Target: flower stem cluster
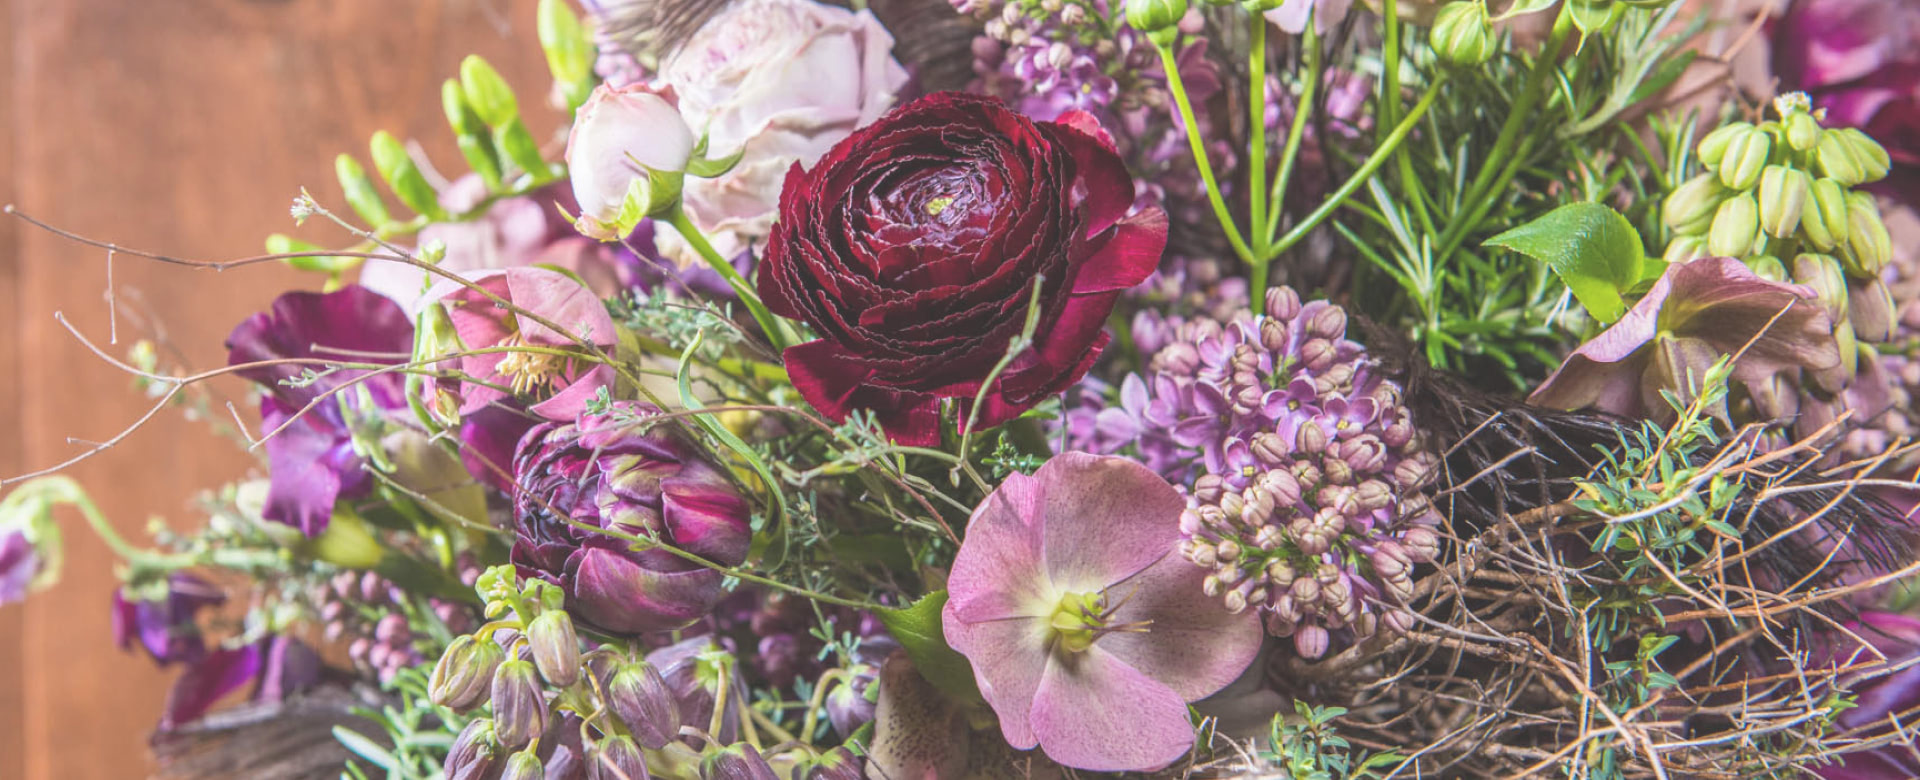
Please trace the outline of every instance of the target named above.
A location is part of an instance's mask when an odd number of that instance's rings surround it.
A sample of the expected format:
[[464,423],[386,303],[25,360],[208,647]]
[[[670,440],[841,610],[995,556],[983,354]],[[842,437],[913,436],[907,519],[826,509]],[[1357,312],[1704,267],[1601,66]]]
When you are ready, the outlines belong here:
[[1233,611],[1259,609],[1270,634],[1293,637],[1301,655],[1316,658],[1328,651],[1336,631],[1356,641],[1372,635],[1382,625],[1405,631],[1412,617],[1397,606],[1412,596],[1412,568],[1437,557],[1439,518],[1422,491],[1432,480],[1439,461],[1414,428],[1396,385],[1379,375],[1360,345],[1345,339],[1346,313],[1325,300],[1303,304],[1289,287],[1268,290],[1265,316],[1241,316],[1226,323],[1201,319],[1182,324],[1175,338],[1154,356],[1151,396],[1142,413],[1145,428],[1162,430],[1175,444],[1198,451],[1201,470],[1192,483],[1182,521],[1182,555],[1210,572],[1202,587]]

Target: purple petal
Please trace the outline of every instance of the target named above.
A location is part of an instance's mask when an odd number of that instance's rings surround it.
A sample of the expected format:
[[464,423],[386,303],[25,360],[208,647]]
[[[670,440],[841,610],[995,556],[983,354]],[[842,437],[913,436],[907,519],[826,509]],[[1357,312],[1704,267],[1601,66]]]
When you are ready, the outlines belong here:
[[[238,325],[227,338],[228,365],[292,358],[384,363],[398,363],[408,359],[412,351],[413,327],[405,312],[393,301],[360,285],[350,285],[331,293],[289,292],[277,298],[268,312],[257,314]],[[358,370],[335,371],[299,389],[282,383],[321,366],[289,364],[249,368],[238,372],[290,405],[301,405],[367,372]],[[371,381],[384,406],[405,402],[397,393],[403,383],[398,375],[385,375]]]
[[1041,525],[1046,572],[1058,590],[1092,593],[1133,576],[1171,551],[1179,538],[1178,519],[1185,505],[1176,490],[1157,474],[1130,459],[1067,452],[1048,461],[1033,477],[1044,486]]
[[351,472],[353,481],[365,480],[361,460],[352,453],[350,435],[342,428],[330,425],[318,408],[288,423],[299,407],[285,407],[273,396],[261,399],[262,430],[275,433],[264,441],[270,468],[270,485],[263,517],[298,528],[309,537],[320,533],[329,523],[335,503],[349,477],[342,472]]
[[1255,610],[1229,614],[1220,599],[1206,596],[1200,585],[1208,572],[1176,554],[1169,554],[1139,574],[1109,590],[1108,603],[1120,605],[1113,618],[1118,623],[1149,622],[1146,632],[1115,632],[1100,638],[1095,645],[1151,678],[1165,684],[1187,702],[1204,698],[1229,684],[1248,668],[1258,653],[1265,634]]
[[16,529],[0,532],[0,606],[26,599],[29,586],[39,571],[39,558],[33,546],[26,538],[24,532]]
[[608,632],[625,635],[684,627],[708,613],[723,594],[720,573],[704,567],[672,572],[648,568],[613,550],[589,547],[577,550],[567,561],[566,570],[569,612]]
[[263,643],[255,643],[237,649],[220,648],[192,665],[175,683],[168,696],[161,724],[162,730],[173,729],[197,720],[222,698],[245,685],[259,675],[262,665]]
[[1066,766],[1093,771],[1151,771],[1165,767],[1190,751],[1196,739],[1184,699],[1169,687],[1150,678],[1096,646],[1066,662],[1048,663],[1034,698],[1030,717],[1033,731],[1047,756]]
[[1042,510],[1044,486],[1040,479],[1014,472],[977,508],[966,529],[966,543],[961,546],[949,573],[949,600],[944,610],[944,621],[950,633],[956,630],[956,625],[1001,620],[1014,617],[1044,617],[1050,614],[1057,596],[1042,564],[1040,533],[1035,519]]

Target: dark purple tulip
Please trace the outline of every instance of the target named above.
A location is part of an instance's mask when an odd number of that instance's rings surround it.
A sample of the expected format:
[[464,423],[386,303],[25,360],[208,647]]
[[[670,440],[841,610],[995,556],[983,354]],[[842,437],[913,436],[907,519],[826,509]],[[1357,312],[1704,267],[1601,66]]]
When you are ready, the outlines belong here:
[[[292,292],[281,295],[268,312],[256,314],[237,326],[227,338],[229,366],[286,358],[365,363],[400,363],[410,358],[414,327],[396,302],[355,284],[329,293]],[[314,535],[328,524],[335,499],[362,494],[370,485],[360,458],[353,453],[344,415],[331,396],[265,442],[272,480],[264,516]],[[321,373],[326,367],[318,364],[281,364],[238,371],[267,391],[261,405],[263,431],[274,431],[311,403],[368,374],[364,369],[330,371],[310,382],[288,384],[310,372]],[[381,410],[405,407],[404,379],[400,374],[382,374],[357,383]],[[356,406],[361,395],[344,391],[336,396]]]
[[223,603],[226,597],[218,588],[190,574],[178,571],[169,578],[165,595],[156,600],[128,600],[126,588],[115,591],[112,618],[112,627],[116,642],[123,650],[131,650],[136,639],[157,663],[163,666],[179,662],[192,663],[199,661],[207,652],[195,621],[201,609]]
[[530,431],[522,441],[514,463],[519,488],[515,496],[516,537],[511,557],[523,577],[546,579],[565,589],[568,611],[580,621],[606,633],[625,636],[686,626],[709,612],[724,594],[721,573],[663,549],[633,550],[629,541],[576,528],[567,519],[634,535],[649,536],[720,565],[733,566],[744,562],[750,542],[749,505],[728,479],[667,425],[646,426],[661,410],[641,402],[618,402],[608,414],[583,416],[576,424],[545,424]]

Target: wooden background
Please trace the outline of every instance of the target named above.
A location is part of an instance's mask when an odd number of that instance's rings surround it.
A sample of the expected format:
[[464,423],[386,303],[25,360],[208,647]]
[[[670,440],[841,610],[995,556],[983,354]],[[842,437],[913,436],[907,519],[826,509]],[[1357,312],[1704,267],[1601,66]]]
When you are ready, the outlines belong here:
[[[266,233],[292,230],[287,205],[303,185],[326,203],[340,206],[331,160],[340,151],[365,155],[367,136],[380,128],[420,140],[445,171],[457,168],[439,98],[439,86],[467,53],[483,54],[513,80],[535,133],[555,128],[559,118],[543,106],[548,79],[535,36],[531,0],[0,0],[0,82],[9,90],[0,119],[0,201],[89,237],[184,257],[215,259],[257,254]],[[285,288],[317,286],[318,280],[276,266],[216,274],[165,267],[122,256],[113,265],[120,345],[108,348],[107,255],[4,218],[0,226],[0,474],[10,476],[65,460],[82,448],[67,439],[105,440],[141,415],[148,401],[124,376],[94,357],[55,322],[56,310],[108,350],[120,353],[141,333],[136,315],[148,313],[195,368],[220,365],[226,332]],[[108,609],[115,582],[111,555],[74,516],[67,516],[68,566],[64,582],[24,604],[0,608],[0,780],[122,780],[146,775],[145,740],[173,674],[111,643]],[[256,462],[200,425],[166,413],[123,445],[71,470],[123,532],[139,540],[153,515],[180,529],[195,524],[193,493],[245,474]],[[341,245],[340,234],[308,225],[304,238]],[[238,399],[240,385],[221,386]]]

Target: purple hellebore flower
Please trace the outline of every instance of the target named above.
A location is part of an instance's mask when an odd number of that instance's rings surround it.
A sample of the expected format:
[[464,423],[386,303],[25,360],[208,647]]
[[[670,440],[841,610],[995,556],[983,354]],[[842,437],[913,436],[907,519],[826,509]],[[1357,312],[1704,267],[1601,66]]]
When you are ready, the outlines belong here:
[[1095,771],[1150,770],[1166,766],[1192,748],[1195,737],[1185,706],[1226,686],[1251,663],[1261,643],[1262,629],[1254,613],[1233,614],[1200,590],[1204,572],[1174,553],[1184,501],[1173,487],[1144,466],[1123,458],[1067,453],[1054,457],[1031,477],[1014,473],[976,509],[951,572],[943,623],[952,646],[971,660],[981,692],[998,716],[1004,737],[1017,749],[1041,748],[1055,762]]
[[264,388],[261,409],[271,477],[264,518],[297,527],[311,537],[326,527],[337,498],[358,496],[370,486],[361,458],[354,453],[343,405],[359,406],[362,388],[380,411],[405,408],[404,378],[395,372],[370,376],[365,369],[326,370],[318,361],[396,364],[410,359],[414,327],[397,303],[365,287],[349,285],[331,293],[292,292],[281,295],[267,312],[256,314],[237,326],[227,339],[229,366],[281,359],[302,359],[316,362],[251,367],[235,372]]
[[202,609],[224,603],[226,596],[219,588],[191,574],[177,571],[168,578],[165,595],[157,599],[128,599],[125,587],[115,591],[113,604],[112,627],[116,643],[124,650],[130,650],[136,638],[158,665],[165,666],[180,662],[196,663],[206,654],[206,648],[197,626],[197,616]]
[[1676,391],[1684,400],[1693,397],[1690,387],[1718,357],[1747,350],[1733,368],[1732,379],[1762,389],[1778,374],[1799,369],[1818,370],[1836,366],[1841,358],[1830,318],[1813,300],[1810,288],[1762,279],[1736,259],[1709,257],[1670,266],[1650,291],[1620,320],[1576,350],[1528,399],[1536,405],[1567,409],[1591,407],[1616,414],[1660,420],[1671,419],[1673,412],[1660,396],[1661,389]]
[[1779,91],[1806,91],[1817,108],[1827,109],[1827,124],[1859,127],[1885,145],[1895,165],[1886,185],[1903,202],[1920,205],[1920,3],[1879,0],[1795,0],[1773,29],[1772,66],[1781,83]]
[[[610,353],[616,341],[615,327],[600,298],[569,275],[539,267],[519,267],[478,272],[467,279],[493,295],[568,331],[562,334],[498,305],[484,293],[449,280],[438,283],[428,297],[443,303],[460,341],[468,351],[496,347],[527,347],[579,351],[576,336]],[[588,361],[583,351],[578,358],[523,352],[498,352],[458,357],[459,370],[482,381],[512,390],[480,384],[464,384],[459,390],[462,416],[517,396],[540,399],[527,408],[547,420],[573,420],[602,387],[612,386],[615,373],[613,367]]]
[[[1857,706],[1840,714],[1837,720],[1838,730],[1852,732],[1851,736],[1867,736],[1884,731],[1875,727],[1896,724],[1905,712],[1920,705],[1920,666],[1910,666],[1895,672],[1871,677],[1853,687]],[[1872,750],[1842,754],[1836,764],[1813,768],[1823,780],[1903,780],[1920,776],[1920,754],[1898,742],[1892,745]],[[1920,652],[1920,617],[1885,612],[1863,611],[1849,630],[1873,644],[1895,668]],[[1840,667],[1851,662],[1869,662],[1873,659],[1849,636],[1833,635],[1821,664]]]
[[0,530],[0,606],[24,600],[35,577],[39,574],[40,559],[32,543],[21,529]]

